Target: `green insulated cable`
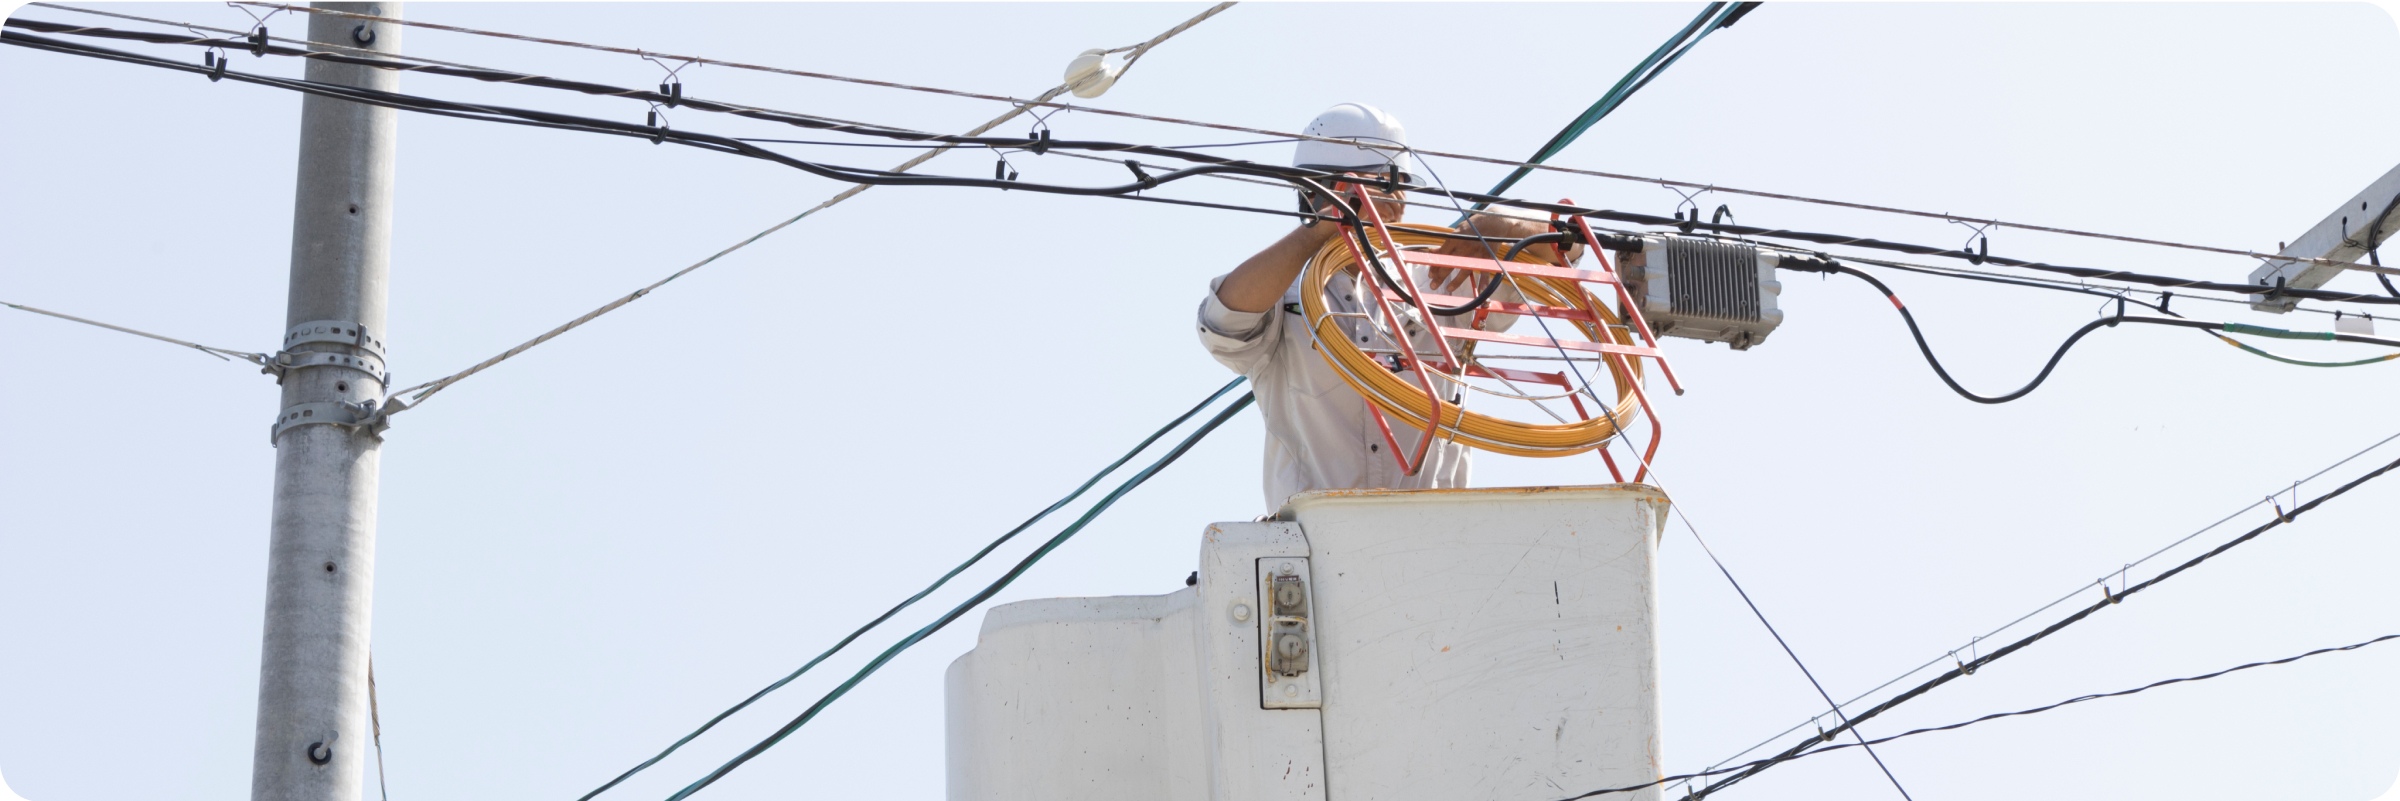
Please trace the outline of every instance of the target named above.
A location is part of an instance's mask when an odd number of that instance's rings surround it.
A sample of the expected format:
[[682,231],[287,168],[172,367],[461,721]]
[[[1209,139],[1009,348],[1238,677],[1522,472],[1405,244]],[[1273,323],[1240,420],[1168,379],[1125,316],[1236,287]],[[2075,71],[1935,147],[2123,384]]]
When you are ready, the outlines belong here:
[[[2378,363],[2400,358],[2400,352],[2347,362],[2322,362],[2296,359],[2276,354],[2219,334],[2213,334],[2220,340],[2249,353],[2279,362],[2301,366],[2320,367],[2347,367]],[[2227,323],[2223,330],[2274,336],[2263,331],[2280,331],[2280,329],[2265,329],[2239,324]],[[2283,338],[2308,339],[2332,339],[2331,335],[2318,336],[2292,336]],[[2311,332],[2282,332],[2288,334],[2306,334]]]
[[915,645],[995,595],[1056,548],[1077,533],[1117,501],[1177,459],[1203,438],[1254,401],[1255,394],[1246,393],[1189,436],[1163,457],[1141,471],[1100,500],[1079,518],[1013,567],[1010,571],[964,602],[889,648],[797,717],[766,738],[702,778],[669,797],[668,801],[679,801],[704,788],[783,740],[900,653]]
[[[1761,3],[1755,2],[1725,3],[1712,3],[1682,29],[1626,74],[1604,95],[1526,160],[1532,164],[1540,164],[1559,153],[1594,125],[1716,29],[1729,27]],[[1529,174],[1533,168],[1526,166],[1517,168],[1486,194],[1500,194]],[[1479,203],[1472,208],[1480,211],[1489,204]]]
[[[863,635],[943,586],[949,581],[1040,520],[1064,507],[1168,433],[1242,383],[1246,378],[1237,377],[1192,408],[1163,426],[1065,496],[999,537],[923,589],[854,631],[794,671],[712,718],[659,753],[581,797],[578,801],[586,801],[614,787],[660,761],[727,718],[801,676]],[[1098,508],[1104,508],[1115,499],[1113,495]]]

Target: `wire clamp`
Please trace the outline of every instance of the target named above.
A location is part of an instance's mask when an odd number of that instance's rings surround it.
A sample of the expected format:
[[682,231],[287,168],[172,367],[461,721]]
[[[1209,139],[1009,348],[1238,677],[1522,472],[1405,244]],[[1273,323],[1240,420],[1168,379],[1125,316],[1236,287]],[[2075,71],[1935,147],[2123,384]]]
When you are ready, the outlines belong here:
[[650,110],[647,114],[645,126],[650,130],[650,140],[655,144],[662,144],[665,132],[672,126],[662,119],[662,114],[659,110],[661,104],[653,102]]
[[[997,150],[993,150],[998,159],[995,164],[993,180],[997,182],[1012,182],[1018,179],[1019,173],[1007,161],[1004,154]],[[1006,191],[1007,187],[1002,185],[1001,190]]]
[[2273,507],[2280,522],[2284,524],[2288,524],[2292,522],[2290,515],[2286,512],[2274,495],[2269,495],[2266,499]]
[[207,77],[213,82],[219,81],[224,77],[229,60],[219,48],[211,48],[203,53],[204,66],[208,67]]
[[1960,256],[1972,264],[1980,266],[1989,260],[1989,242],[1988,231],[2001,225],[1996,221],[1979,224],[1965,220],[1946,218],[1951,223],[1970,227],[1975,230],[1969,234],[1968,241],[1962,244],[1959,252]]
[[287,431],[308,425],[333,425],[368,434],[380,440],[381,433],[389,428],[388,415],[377,401],[371,399],[363,402],[317,402],[297,404],[286,408],[279,413],[271,428],[270,445],[277,445],[281,435]]

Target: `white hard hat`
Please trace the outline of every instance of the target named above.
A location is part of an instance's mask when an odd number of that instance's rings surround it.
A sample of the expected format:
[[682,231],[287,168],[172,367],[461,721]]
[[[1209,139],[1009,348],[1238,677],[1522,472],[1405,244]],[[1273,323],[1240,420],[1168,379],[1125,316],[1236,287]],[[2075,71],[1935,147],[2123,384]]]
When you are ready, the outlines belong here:
[[[1303,132],[1309,136],[1354,140],[1373,144],[1403,147],[1407,145],[1405,130],[1397,118],[1371,106],[1355,103],[1342,103],[1316,117]],[[1407,151],[1356,146],[1313,140],[1303,140],[1297,143],[1293,164],[1298,167],[1342,171],[1382,172],[1389,168],[1405,174],[1413,173],[1413,160]]]

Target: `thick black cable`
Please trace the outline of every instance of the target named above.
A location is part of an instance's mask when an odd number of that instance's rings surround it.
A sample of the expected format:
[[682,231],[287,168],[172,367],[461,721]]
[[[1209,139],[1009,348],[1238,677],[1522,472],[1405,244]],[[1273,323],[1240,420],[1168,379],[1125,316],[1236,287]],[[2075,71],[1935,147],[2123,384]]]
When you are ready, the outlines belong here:
[[[877,185],[968,187],[1008,189],[1078,196],[1122,196],[1182,179],[1210,174],[1237,173],[1283,180],[1305,190],[1333,195],[1314,179],[1339,180],[1341,175],[1297,168],[1275,168],[1210,157],[1199,165],[1116,186],[1072,186],[988,179],[898,173],[814,162],[793,158],[728,137],[519,108],[462,103],[298,79],[288,79],[229,71],[215,73],[201,66],[34,36],[12,30],[0,31],[0,43],[200,74],[218,74],[227,79],[372,105],[466,119],[564,129],[665,142],[768,161],[841,182]],[[910,135],[914,138],[948,140],[964,145],[1019,146],[1034,140]],[[1099,143],[1146,153],[1163,149]],[[1053,148],[1095,144],[1054,140]],[[1355,214],[1336,196],[1346,214]]]
[[[2275,660],[2249,663],[2206,674],[2163,680],[2125,690],[2080,696],[2044,706],[2009,712],[1990,714],[1958,723],[1918,729],[1865,741],[1864,745],[1878,745],[1908,737],[1929,733],[1954,730],[1991,720],[2036,714],[2083,702],[2130,695],[2169,685],[2207,680],[2245,670],[2287,664],[2318,655],[2356,650],[2379,643],[2400,638],[2400,634],[2379,637],[2351,645],[2323,648]],[[1602,789],[1559,800],[1575,801],[1600,795],[1635,791],[1672,782],[1715,776],[1861,746],[1856,743],[1846,743],[1810,750],[1782,759],[1769,758],[1724,768],[1671,776],[1639,785]]]
[[[2377,216],[2370,225],[2368,238],[2364,243],[2371,266],[2382,267],[2379,256],[2381,229],[2384,220],[2389,219],[2395,209],[2400,207],[2400,196],[2396,196]],[[2375,273],[2376,278],[2386,292],[2396,298],[2400,298],[2400,287],[2395,287],[2387,274]]]
[[657,763],[719,723],[794,680],[837,653],[862,636],[929,595],[1031,526],[1067,505],[1172,431],[1218,400],[1244,381],[1245,377],[1237,377],[1151,434],[1113,462],[1103,468],[1069,493],[1000,536],[921,590],[855,630],[797,669],[713,717],[660,752],[584,795],[577,801],[588,801]]
[[[1840,263],[1828,261],[1821,266],[1796,266],[1791,269],[1841,273],[1864,280],[1886,296],[1906,323],[1922,355],[1940,379],[1957,394],[1972,401],[1987,404],[2005,403],[2025,396],[2044,383],[2069,350],[2085,336],[2103,327],[2113,327],[2121,323],[2132,323],[2192,328],[2207,331],[2227,330],[2222,323],[2176,318],[2161,318],[2120,314],[2093,320],[2075,331],[2061,343],[2037,375],[2027,384],[2011,392],[1994,396],[1980,395],[1966,389],[1953,378],[1932,351],[1913,315],[1890,288],[1872,275]],[[2382,345],[2400,345],[2400,342],[2356,335],[2335,334],[2322,337],[2330,340]],[[1805,263],[1787,259],[1782,264],[1793,265]],[[2121,297],[2125,302],[2152,305]]]
[[[1495,273],[1485,284],[1475,297],[1467,303],[1456,307],[1428,306],[1429,310],[1437,316],[1453,316],[1472,312],[1482,307],[1494,295],[1501,284],[1505,282],[1507,276]],[[1567,234],[1560,232],[1552,232],[1530,236],[1516,241],[1500,261],[1512,261],[1526,248],[1534,244],[1564,242],[1570,238]],[[1490,245],[1486,242],[1487,251]]]
[[[666,129],[494,106],[475,106],[289,79],[273,79],[226,71],[221,77],[321,94],[389,107],[504,122],[576,129],[677,143],[773,161],[846,182],[885,185],[969,186],[1079,195],[1121,195],[1192,175],[1228,172],[1278,179],[1327,195],[1320,183],[1342,177],[1325,171],[1258,163],[1163,147],[1113,142],[943,135],[842,122],[652,92],[503,72],[407,63],[269,46],[265,52],[401,70],[429,72],[643,100],[809,128],[911,141],[1012,149],[1046,148],[1155,155],[1230,169],[1178,172],[1128,186],[1076,187],[935,176],[897,176],[790,159],[730,138],[687,134]],[[2123,271],[2065,266],[1862,237],[1725,224],[1709,226],[1718,232],[1956,258],[2095,279],[2245,294],[2400,306],[2400,297],[2201,281]],[[1506,198],[1488,194],[1442,190],[1394,180],[1385,185],[1395,191],[1438,192],[1452,198],[1537,211],[1659,227],[1679,227],[1685,222],[1674,218]],[[0,41],[34,48],[206,74],[212,71],[200,66],[9,32]],[[176,44],[249,48],[247,41],[147,34],[10,19],[8,27]],[[867,180],[871,175],[894,179],[885,181]]]
[[1977,670],[2079,622],[2108,607],[2116,605],[2135,595],[2316,509],[2323,504],[2400,467],[2400,460],[2395,460],[2288,511],[2279,510],[2278,517],[2156,576],[2105,598],[2037,632],[1975,659],[1898,695],[1852,718],[1819,738],[1804,742],[1770,759],[1762,760],[1727,780],[1694,793],[1692,799],[1702,798],[1794,757],[1856,725],[1928,692],[1961,676],[1970,675]]

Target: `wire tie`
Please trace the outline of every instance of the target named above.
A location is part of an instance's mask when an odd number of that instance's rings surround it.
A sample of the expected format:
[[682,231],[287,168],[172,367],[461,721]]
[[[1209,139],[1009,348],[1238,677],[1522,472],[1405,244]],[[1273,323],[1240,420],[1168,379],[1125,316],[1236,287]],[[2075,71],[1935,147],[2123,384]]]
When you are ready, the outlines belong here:
[[1027,136],[1031,143],[1027,149],[1037,156],[1045,155],[1051,140],[1049,130],[1045,127],[1041,127],[1032,132]]
[[2159,305],[2159,310],[2163,313],[2170,313],[2167,311],[2174,293],[2170,291],[2161,292],[2161,299]]
[[220,81],[226,72],[228,59],[219,56],[215,48],[204,52],[204,64],[210,68],[207,77],[213,82]]
[[251,51],[255,57],[263,57],[268,44],[268,32],[266,27],[262,24],[245,38],[251,43]]
[[[1153,184],[1153,179],[1141,169],[1139,162],[1128,158],[1124,163],[1131,171],[1139,183],[1147,187]],[[1303,211],[1314,211],[1307,207],[1306,199],[1304,195],[1303,200]],[[1313,224],[1314,220],[1310,219],[1309,223]]]
[[682,85],[679,78],[671,82],[660,84],[659,94],[666,96],[665,105],[670,108],[677,107],[682,100]]
[[2291,519],[2274,495],[2271,495],[2266,498],[2274,506],[2278,519],[2285,524],[2289,524]]

